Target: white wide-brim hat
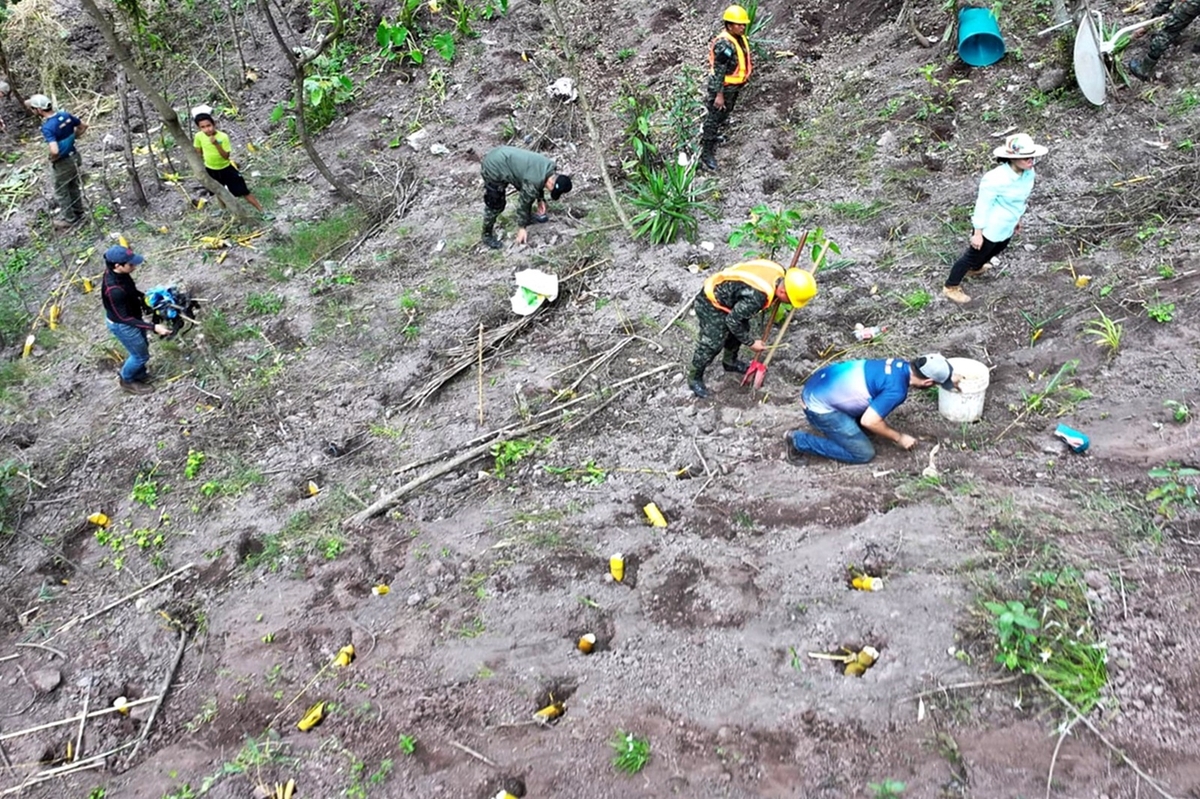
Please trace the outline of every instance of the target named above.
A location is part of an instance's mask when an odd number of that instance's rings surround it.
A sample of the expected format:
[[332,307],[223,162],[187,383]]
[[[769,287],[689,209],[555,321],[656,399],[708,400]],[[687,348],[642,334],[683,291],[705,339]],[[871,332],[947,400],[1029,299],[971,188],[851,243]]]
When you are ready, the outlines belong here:
[[1048,147],[1036,144],[1030,135],[1023,133],[1018,133],[1007,138],[1004,145],[994,149],[994,157],[1006,159],[1036,158],[1048,154]]

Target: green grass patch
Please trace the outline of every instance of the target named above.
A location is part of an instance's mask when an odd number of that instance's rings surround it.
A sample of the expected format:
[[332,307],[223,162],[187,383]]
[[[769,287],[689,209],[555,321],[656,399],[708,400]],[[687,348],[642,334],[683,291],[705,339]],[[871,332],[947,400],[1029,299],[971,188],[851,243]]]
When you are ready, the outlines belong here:
[[283,243],[277,245],[268,250],[268,259],[279,269],[291,267],[299,271],[305,271],[316,263],[329,257],[358,235],[366,221],[365,215],[355,206],[346,206],[339,212],[317,222],[302,222],[296,225]]

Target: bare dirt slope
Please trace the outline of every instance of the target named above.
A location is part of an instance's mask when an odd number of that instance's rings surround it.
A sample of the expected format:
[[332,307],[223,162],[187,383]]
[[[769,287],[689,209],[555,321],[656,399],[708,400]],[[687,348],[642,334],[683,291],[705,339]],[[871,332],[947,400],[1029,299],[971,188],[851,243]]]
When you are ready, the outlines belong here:
[[[192,211],[169,184],[152,189],[152,209],[136,212],[105,138],[123,125],[111,102],[94,104],[86,152],[94,224],[66,238],[52,238],[34,198],[6,221],[6,241],[38,255],[24,298],[34,309],[67,275],[94,273],[110,236],[121,231],[148,257],[139,285],[184,280],[207,304],[200,329],[153,349],[160,390],[145,400],[120,395],[95,293],[63,292],[63,320],[5,382],[3,438],[13,512],[2,569],[4,787],[24,796],[240,797],[294,777],[301,797],[440,796],[485,799],[518,778],[531,796],[813,797],[874,795],[867,785],[902,780],[906,797],[1043,795],[1054,756],[1054,797],[1147,797],[1153,790],[1079,722],[1054,754],[1064,710],[1032,679],[1000,671],[989,600],[1033,602],[1059,585],[1107,656],[1107,683],[1087,719],[1173,796],[1200,795],[1194,575],[1200,568],[1186,491],[1150,503],[1148,468],[1197,462],[1193,420],[1173,417],[1200,389],[1196,359],[1196,57],[1174,49],[1159,81],[1119,90],[1104,109],[1088,107],[1061,74],[1068,46],[1046,36],[1048,2],[1003,11],[1009,57],[992,68],[972,71],[895,23],[901,2],[801,2],[770,10],[768,54],[740,103],[698,242],[654,247],[628,240],[603,192],[600,161],[619,175],[624,123],[614,107],[638,87],[673,98],[684,66],[701,67],[718,6],[516,2],[445,64],[430,54],[423,69],[368,61],[383,4],[361,4],[350,65],[359,91],[317,143],[337,171],[371,192],[398,196],[382,223],[369,226],[330,194],[269,113],[286,94],[287,71],[252,13],[235,17],[256,81],[231,97],[234,141],[259,143],[243,166],[278,217],[272,232],[241,242],[215,209]],[[841,260],[821,274],[821,295],[800,313],[760,396],[710,373],[714,399],[698,403],[683,385],[695,318],[677,315],[711,270],[739,259],[726,237],[760,203],[798,208],[844,247]],[[992,382],[982,422],[959,426],[938,417],[935,397],[916,394],[891,420],[922,439],[911,454],[885,445],[870,466],[787,465],[780,435],[802,424],[798,386],[828,358],[914,355],[935,350],[988,363]],[[976,186],[1002,131],[1024,129],[1050,146],[1025,226],[996,274],[967,286],[977,300],[964,309],[939,300],[944,271],[963,245]],[[481,154],[506,141],[549,152],[578,186],[524,247],[489,253],[478,247]],[[13,735],[124,698],[153,700],[168,676],[182,635],[187,645],[144,747],[107,757],[103,768],[16,790],[74,743],[77,723]],[[510,321],[511,273],[533,265],[564,277],[564,293],[485,360],[441,386],[437,372]],[[480,456],[440,475],[367,524],[343,524],[367,504],[506,426],[540,421],[521,460]],[[137,740],[154,702],[87,722],[85,758]],[[650,741],[651,761],[632,778],[613,771],[609,742],[618,728]],[[579,106],[550,99],[544,87],[569,72],[573,53],[600,138],[592,141]],[[805,654],[869,645],[881,660],[859,680]],[[7,109],[12,170],[37,163],[39,146]],[[179,101],[225,101],[195,70],[178,71]],[[1050,434],[1060,421],[1089,432],[1091,452],[1074,457]],[[1109,353],[1085,329],[1102,314],[1124,326],[1119,348]],[[886,581],[882,593],[850,591],[846,566],[868,565]],[[916,4],[915,21],[928,36],[946,25],[942,4]],[[213,39],[215,73],[239,85],[235,52]],[[315,702],[327,701],[325,722],[304,734],[295,723]],[[567,711],[554,725],[532,724],[533,711],[560,700]],[[100,59],[92,26],[75,18],[65,27]],[[626,553],[628,576],[620,585],[605,579],[611,552]],[[883,340],[857,345],[852,327],[887,323]],[[286,15],[299,35],[317,35],[300,4]],[[109,609],[108,603],[182,568],[162,585]],[[653,500],[669,527],[649,528],[641,508]],[[359,654],[347,669],[327,665],[348,642]],[[96,510],[113,518],[107,534],[85,521]],[[574,647],[587,631],[600,640],[590,657]],[[424,129],[417,153],[403,139]]]

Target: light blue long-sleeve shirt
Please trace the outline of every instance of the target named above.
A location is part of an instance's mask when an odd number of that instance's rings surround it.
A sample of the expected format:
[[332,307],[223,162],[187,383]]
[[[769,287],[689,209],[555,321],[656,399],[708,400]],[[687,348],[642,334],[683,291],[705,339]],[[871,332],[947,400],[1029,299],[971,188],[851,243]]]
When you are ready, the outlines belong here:
[[1019,174],[1006,162],[990,170],[982,178],[976,203],[971,219],[972,227],[981,231],[986,239],[993,242],[1001,242],[1011,238],[1018,223],[1026,210],[1028,199],[1034,186],[1035,176],[1033,169],[1027,169]]

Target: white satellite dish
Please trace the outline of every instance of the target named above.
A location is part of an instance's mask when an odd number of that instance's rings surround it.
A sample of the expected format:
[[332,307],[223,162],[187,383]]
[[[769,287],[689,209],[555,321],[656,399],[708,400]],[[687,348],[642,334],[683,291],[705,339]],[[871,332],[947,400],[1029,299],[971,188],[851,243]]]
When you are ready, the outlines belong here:
[[1074,69],[1078,85],[1088,101],[1097,106],[1103,106],[1106,100],[1107,70],[1101,52],[1100,44],[1091,13],[1084,13],[1081,18],[1074,44]]

